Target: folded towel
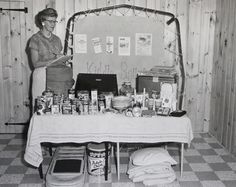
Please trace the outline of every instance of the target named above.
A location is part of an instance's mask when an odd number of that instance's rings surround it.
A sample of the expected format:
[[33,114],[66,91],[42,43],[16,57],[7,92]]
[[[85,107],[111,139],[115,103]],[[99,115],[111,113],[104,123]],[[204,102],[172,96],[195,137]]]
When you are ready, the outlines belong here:
[[171,167],[172,166],[168,163],[162,163],[151,165],[141,166],[137,166],[133,165],[131,158],[128,166],[128,171],[126,172],[130,175],[132,175],[137,174],[141,172],[142,173],[157,173],[155,174],[160,173],[169,172]]
[[130,180],[131,178],[133,182],[138,182],[151,179],[158,179],[162,180],[163,178],[164,182],[166,179],[169,184],[168,180],[169,182],[170,180],[168,179],[175,180],[176,178],[176,177],[175,173],[171,167],[171,170],[169,172],[154,174],[156,173],[150,173],[137,176],[132,176],[134,177],[129,176]]
[[143,183],[145,186],[149,186],[161,184],[168,184],[173,182],[176,178],[176,176],[172,176],[170,177],[164,178],[152,179],[148,179],[143,181]]
[[172,165],[176,165],[177,163],[169,154],[167,150],[163,148],[157,147],[155,148],[146,148],[140,149],[132,153],[130,157],[131,157],[132,160],[134,165],[147,165],[160,163],[164,162],[168,162]]
[[141,168],[133,170],[131,171],[133,172],[129,172],[128,170],[129,178],[131,178],[138,177],[142,175],[149,174],[167,174],[172,173],[171,166],[167,167],[166,166],[162,168],[162,166],[158,166],[154,165],[156,166],[150,166],[150,168],[144,167],[146,168]]
[[[178,181],[176,180],[172,181],[174,182],[163,184],[154,184],[150,186],[154,186],[153,185],[156,187],[180,187],[180,185]],[[148,184],[144,185],[147,186],[148,186]]]
[[157,164],[140,166],[135,165],[134,166],[133,161],[131,156],[130,159],[127,172],[129,176],[130,179],[134,182],[140,182],[142,181],[145,185],[164,184],[168,184],[172,182],[176,179],[176,175],[169,162],[165,162]]

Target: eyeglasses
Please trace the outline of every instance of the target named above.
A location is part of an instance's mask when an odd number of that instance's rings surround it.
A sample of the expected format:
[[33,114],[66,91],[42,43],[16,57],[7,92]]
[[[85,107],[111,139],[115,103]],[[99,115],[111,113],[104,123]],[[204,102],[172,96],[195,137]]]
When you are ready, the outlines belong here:
[[51,24],[54,23],[54,24],[58,23],[58,21],[50,20],[46,20],[48,19],[44,20],[47,21]]

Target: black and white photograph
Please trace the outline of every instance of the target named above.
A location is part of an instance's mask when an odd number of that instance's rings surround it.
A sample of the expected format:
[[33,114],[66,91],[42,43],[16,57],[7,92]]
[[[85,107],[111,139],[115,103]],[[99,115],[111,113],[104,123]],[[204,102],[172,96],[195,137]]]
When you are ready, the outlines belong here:
[[0,0],[0,187],[236,187],[236,0]]

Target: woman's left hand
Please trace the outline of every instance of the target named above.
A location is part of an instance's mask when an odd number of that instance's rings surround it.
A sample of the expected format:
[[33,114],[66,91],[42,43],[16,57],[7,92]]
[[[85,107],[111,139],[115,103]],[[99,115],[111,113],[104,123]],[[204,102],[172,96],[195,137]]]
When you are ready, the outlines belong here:
[[56,59],[62,57],[64,55],[60,53],[61,54],[56,54]]

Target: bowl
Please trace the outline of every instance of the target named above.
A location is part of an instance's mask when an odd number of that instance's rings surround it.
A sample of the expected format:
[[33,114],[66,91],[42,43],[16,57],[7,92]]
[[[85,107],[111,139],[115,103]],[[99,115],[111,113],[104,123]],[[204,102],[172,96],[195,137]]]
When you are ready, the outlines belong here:
[[112,100],[112,107],[118,110],[123,110],[129,107],[129,105],[130,107],[132,103],[132,99],[130,97],[124,96],[115,96],[117,97],[113,97]]

